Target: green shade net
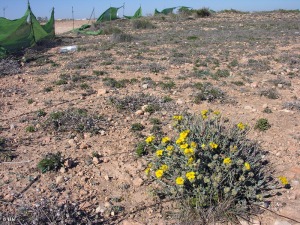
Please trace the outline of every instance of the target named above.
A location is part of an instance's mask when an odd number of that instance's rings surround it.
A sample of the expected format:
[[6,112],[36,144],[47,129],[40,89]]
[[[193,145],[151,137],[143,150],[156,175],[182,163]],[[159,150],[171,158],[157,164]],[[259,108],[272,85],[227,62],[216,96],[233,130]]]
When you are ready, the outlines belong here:
[[142,17],[142,9],[140,6],[139,8],[135,13],[133,16],[124,16],[125,18],[130,19],[134,19]]
[[109,21],[113,20],[118,19],[117,14],[118,9],[122,8],[121,7],[117,8],[115,7],[111,7],[108,9],[103,13],[101,14],[103,15],[100,15],[96,22],[100,22]]
[[52,11],[50,20],[44,25],[40,25],[36,18],[32,12],[29,3],[28,8],[24,16],[19,19],[13,20],[9,20],[5,18],[0,17],[0,56],[4,54],[4,52],[16,52],[25,48],[30,47],[34,45],[38,42],[42,40],[49,39],[53,38],[55,36],[54,21],[54,8]]
[[174,12],[172,11],[177,7],[172,7],[174,8],[167,8],[163,10],[160,12],[156,9],[155,10],[154,15],[162,14],[166,15]]

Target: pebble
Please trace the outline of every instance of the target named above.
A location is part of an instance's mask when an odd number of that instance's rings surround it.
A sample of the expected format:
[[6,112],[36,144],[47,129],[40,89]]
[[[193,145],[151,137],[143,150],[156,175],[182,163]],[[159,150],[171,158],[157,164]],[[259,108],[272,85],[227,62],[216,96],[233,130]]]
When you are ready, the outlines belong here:
[[105,208],[103,206],[99,205],[96,209],[96,213],[104,213],[105,212]]
[[56,184],[60,184],[64,182],[64,180],[63,176],[59,176],[57,177],[56,178]]
[[68,143],[71,147],[76,147],[77,145],[77,144],[74,139],[70,139],[69,138]]
[[105,131],[103,130],[101,130],[100,133],[101,136],[104,136],[105,135]]
[[143,89],[147,89],[149,85],[147,84],[143,84],[142,87]]
[[107,208],[111,207],[113,205],[111,203],[107,201],[107,202],[104,203],[104,206]]
[[73,160],[69,159],[66,159],[65,163],[64,161],[64,166],[67,168],[72,168],[74,164]]
[[250,106],[245,106],[244,109],[248,110],[252,110],[252,107]]
[[99,164],[99,159],[97,157],[93,157],[93,159],[92,160],[95,165]]
[[277,84],[278,88],[283,88],[283,84],[278,84],[278,86]]
[[150,106],[148,105],[143,105],[141,108],[141,110],[145,112],[148,107]]
[[143,115],[144,113],[144,111],[142,110],[138,110],[134,113],[137,115]]
[[101,96],[106,94],[107,93],[109,92],[105,89],[98,89],[97,94],[97,96]]
[[16,128],[16,125],[14,124],[10,124],[10,130],[12,130]]
[[176,102],[176,104],[180,105],[184,103],[184,101],[180,99],[179,98]]
[[65,173],[66,171],[66,170],[63,166],[60,170],[61,173]]
[[80,144],[79,148],[82,149],[87,149],[88,147],[88,145],[87,144],[83,142],[83,143]]

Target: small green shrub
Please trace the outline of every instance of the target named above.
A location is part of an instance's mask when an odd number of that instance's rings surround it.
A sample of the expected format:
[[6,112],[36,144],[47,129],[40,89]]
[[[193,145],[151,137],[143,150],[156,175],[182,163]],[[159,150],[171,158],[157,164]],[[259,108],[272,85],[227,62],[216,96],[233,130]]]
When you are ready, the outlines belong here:
[[16,156],[13,152],[9,143],[9,140],[3,137],[0,137],[0,162],[2,161],[6,162],[7,161],[12,161]]
[[106,78],[102,78],[104,79],[102,80],[104,85],[107,86],[114,88],[122,88],[126,87],[126,83],[128,83],[128,80],[123,80],[117,81],[116,79],[107,77]]
[[138,123],[135,123],[131,125],[131,131],[137,132],[135,131],[141,131],[145,128],[142,124]]
[[123,33],[114,33],[112,36],[112,42],[115,43],[127,42],[131,42],[133,40],[133,36],[122,32]]
[[44,90],[44,92],[49,92],[53,91],[53,87],[45,87]]
[[86,83],[82,83],[81,85],[80,83],[80,88],[84,90],[92,88]]
[[170,81],[166,82],[160,82],[159,85],[160,85],[162,89],[165,89],[169,90],[173,89],[176,85],[174,81]]
[[173,99],[169,96],[164,96],[163,98],[163,102],[166,103],[167,102],[171,102]]
[[158,118],[151,118],[150,121],[150,123],[154,125],[158,125],[162,123],[161,122]]
[[195,11],[197,17],[203,18],[208,17],[210,17],[212,14],[210,10],[211,9],[205,8],[201,8],[203,9],[199,9]]
[[268,114],[272,113],[272,111],[269,107],[265,107],[267,108],[264,108],[263,113],[267,113]]
[[37,168],[43,173],[47,172],[48,171],[56,171],[61,168],[61,167],[63,163],[63,159],[61,155],[61,152],[59,152],[55,154],[53,153],[49,153],[38,163]]
[[141,156],[146,155],[147,151],[146,148],[147,146],[145,142],[139,142],[136,146],[136,151],[135,151],[138,156],[141,157]]
[[59,86],[62,85],[69,83],[66,81],[68,80],[62,79],[60,79],[56,81],[55,80],[54,84]]
[[262,90],[260,93],[261,96],[264,96],[270,99],[278,99],[280,96],[277,90],[273,88],[269,88],[271,89]]
[[43,117],[47,115],[47,113],[43,110],[38,110],[37,113],[38,118],[39,117]]
[[156,28],[155,25],[153,25],[150,21],[143,19],[136,19],[132,21],[132,25],[134,29],[152,29]]
[[30,125],[31,126],[26,127],[26,132],[30,132],[31,133],[36,131],[34,126]]
[[237,86],[244,86],[244,82],[242,81],[232,81],[231,83]]
[[93,70],[93,75],[99,76],[103,76],[104,75],[108,73],[105,71]]
[[262,118],[258,119],[256,123],[254,128],[259,130],[260,131],[265,131],[271,128],[271,125],[266,118]]
[[218,80],[220,78],[225,78],[230,76],[230,72],[227,70],[216,70],[218,71],[214,74],[212,76],[213,79]]
[[161,139],[154,136],[150,136],[145,139],[146,144],[156,150],[150,155],[148,167],[145,170],[146,175],[157,182],[159,186],[156,191],[158,195],[166,198],[177,199],[178,207],[181,211],[177,213],[179,221],[189,224],[209,224],[218,222],[227,223],[228,222],[237,223],[239,217],[248,219],[255,212],[251,210],[254,205],[264,202],[268,197],[272,196],[273,190],[279,187],[278,182],[274,179],[270,169],[265,158],[265,153],[256,143],[251,141],[246,137],[248,126],[242,122],[232,125],[221,118],[220,112],[216,111],[202,110],[200,116],[196,115],[177,115],[173,117],[174,121],[174,130],[179,133],[176,137],[166,136]]
[[29,103],[27,104],[31,104],[35,101],[31,98],[30,99],[29,98],[27,102]]
[[160,106],[157,104],[150,104],[146,107],[145,112],[153,113],[160,110]]
[[206,100],[210,102],[214,101],[218,99],[224,99],[225,97],[225,95],[223,91],[218,88],[213,86],[209,83],[204,83],[202,87],[201,86],[199,82],[197,85],[198,90],[199,89],[201,90],[195,94],[194,97],[194,101],[196,104],[200,104],[201,102]]

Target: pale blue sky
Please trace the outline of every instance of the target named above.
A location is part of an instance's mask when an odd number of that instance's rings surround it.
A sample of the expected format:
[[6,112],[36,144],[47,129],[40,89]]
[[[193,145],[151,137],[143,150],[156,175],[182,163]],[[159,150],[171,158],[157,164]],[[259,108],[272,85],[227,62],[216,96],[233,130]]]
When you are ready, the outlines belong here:
[[[180,6],[187,6],[196,9],[206,7],[218,11],[224,9],[231,9],[231,8],[244,11],[261,11],[281,9],[300,9],[300,0],[30,0],[31,7],[35,15],[43,17],[50,16],[51,9],[54,5],[55,11],[55,18],[72,18],[72,7],[73,5],[75,18],[79,19],[84,18],[89,18],[94,6],[96,19],[104,11],[111,6],[117,7],[122,6],[125,1],[125,9],[119,9],[119,16],[123,16],[123,11],[125,15],[133,15],[137,9],[141,4],[143,12],[143,15],[153,14],[155,7],[159,10],[166,8]],[[27,6],[27,0],[0,0],[0,16],[3,17],[4,13],[3,8],[5,8],[5,18],[14,19],[21,17],[25,13]]]

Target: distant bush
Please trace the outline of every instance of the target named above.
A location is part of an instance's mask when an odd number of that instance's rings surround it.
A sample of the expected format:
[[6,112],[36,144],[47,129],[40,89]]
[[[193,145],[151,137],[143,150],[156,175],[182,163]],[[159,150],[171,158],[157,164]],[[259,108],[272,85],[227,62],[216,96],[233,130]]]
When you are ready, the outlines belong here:
[[136,19],[132,21],[132,25],[134,29],[152,29],[156,28],[155,25],[153,25],[150,21],[143,19]]
[[201,18],[210,17],[212,14],[209,8],[203,8],[201,9],[195,10],[196,16]]

